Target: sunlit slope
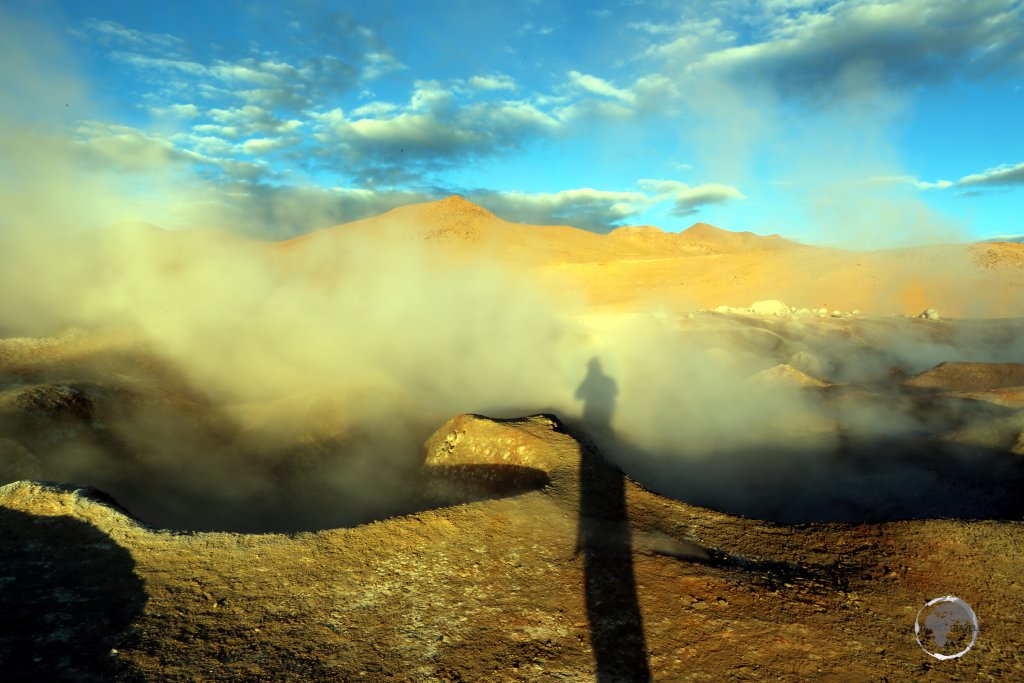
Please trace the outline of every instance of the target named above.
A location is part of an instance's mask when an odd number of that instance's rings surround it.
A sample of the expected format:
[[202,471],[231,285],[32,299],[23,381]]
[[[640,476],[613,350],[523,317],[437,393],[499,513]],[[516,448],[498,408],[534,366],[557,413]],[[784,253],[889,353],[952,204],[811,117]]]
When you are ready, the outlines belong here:
[[624,227],[603,235],[566,226],[536,226],[509,222],[458,196],[399,208],[379,216],[321,230],[273,245],[277,257],[291,269],[327,274],[341,269],[340,257],[355,245],[382,250],[399,243],[420,242],[437,257],[458,260],[481,258],[549,278],[548,285],[580,290],[596,307],[631,308],[659,305],[678,311],[725,306],[747,306],[757,300],[780,299],[797,308],[859,309],[868,314],[917,314],[926,308],[937,308],[943,316],[962,317],[1020,316],[1024,307],[1024,245],[1005,243],[931,246],[879,251],[851,251],[802,245],[779,236],[727,231],[700,222],[679,233],[665,232],[654,226]]

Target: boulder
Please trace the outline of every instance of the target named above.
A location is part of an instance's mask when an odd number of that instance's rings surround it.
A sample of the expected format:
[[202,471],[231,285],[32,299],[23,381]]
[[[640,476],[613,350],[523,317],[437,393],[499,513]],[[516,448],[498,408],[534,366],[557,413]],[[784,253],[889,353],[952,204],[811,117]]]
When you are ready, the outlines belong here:
[[939,312],[933,308],[929,308],[922,312],[918,317],[924,319],[935,321],[939,321],[941,318]]
[[546,415],[504,420],[466,413],[451,419],[425,441],[425,471],[429,480],[430,494],[441,499],[474,498],[511,494],[544,487],[554,476],[569,474],[577,469],[580,456],[580,444],[563,432],[556,418]]

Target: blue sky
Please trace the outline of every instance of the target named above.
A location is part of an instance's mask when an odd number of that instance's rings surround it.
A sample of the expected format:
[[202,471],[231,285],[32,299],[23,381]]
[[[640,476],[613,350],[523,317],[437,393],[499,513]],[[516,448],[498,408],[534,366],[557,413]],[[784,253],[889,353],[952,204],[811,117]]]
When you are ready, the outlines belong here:
[[275,239],[374,214],[398,205],[460,193],[513,221],[569,224],[601,232],[622,224],[652,224],[675,231],[701,220],[734,230],[779,233],[809,242],[875,246],[1024,234],[1024,9],[1018,0],[977,0],[972,2],[763,0],[578,2],[196,2],[12,1],[0,9],[4,126],[18,134],[13,146],[35,151],[39,177],[58,176],[88,193],[95,220],[144,220],[172,228],[204,223]]

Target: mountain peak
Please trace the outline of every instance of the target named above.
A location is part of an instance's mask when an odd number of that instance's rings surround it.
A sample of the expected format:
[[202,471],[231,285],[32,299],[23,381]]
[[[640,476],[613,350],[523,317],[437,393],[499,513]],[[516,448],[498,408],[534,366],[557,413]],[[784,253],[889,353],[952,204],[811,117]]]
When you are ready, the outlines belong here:
[[661,228],[650,225],[641,225],[637,226],[622,226],[615,228],[608,233],[610,236],[625,237],[662,236],[667,235]]
[[494,214],[485,208],[469,200],[463,196],[457,195],[451,195],[442,199],[422,204],[420,206],[424,212],[446,215],[452,214],[467,215],[472,215],[484,217],[494,217]]
[[765,236],[746,231],[738,232],[729,231],[706,223],[698,222],[681,232],[680,236],[685,239],[709,243],[732,250],[737,249],[747,250],[752,249],[776,249],[797,244],[776,234]]
[[723,229],[707,223],[699,222],[692,225],[679,234],[694,239],[705,239],[726,236],[724,235],[752,234],[748,232],[739,233]]

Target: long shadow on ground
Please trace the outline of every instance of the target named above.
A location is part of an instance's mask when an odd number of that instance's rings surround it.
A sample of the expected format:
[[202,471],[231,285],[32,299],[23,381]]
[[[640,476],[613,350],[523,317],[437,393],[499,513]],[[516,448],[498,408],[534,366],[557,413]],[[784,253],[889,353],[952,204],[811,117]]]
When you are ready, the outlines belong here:
[[0,558],[0,677],[5,681],[48,681],[137,680],[137,676],[118,661],[116,650],[132,638],[128,627],[142,612],[147,599],[142,582],[134,572],[134,562],[129,553],[94,526],[67,516],[38,516],[0,507],[0,535],[4,539]]

